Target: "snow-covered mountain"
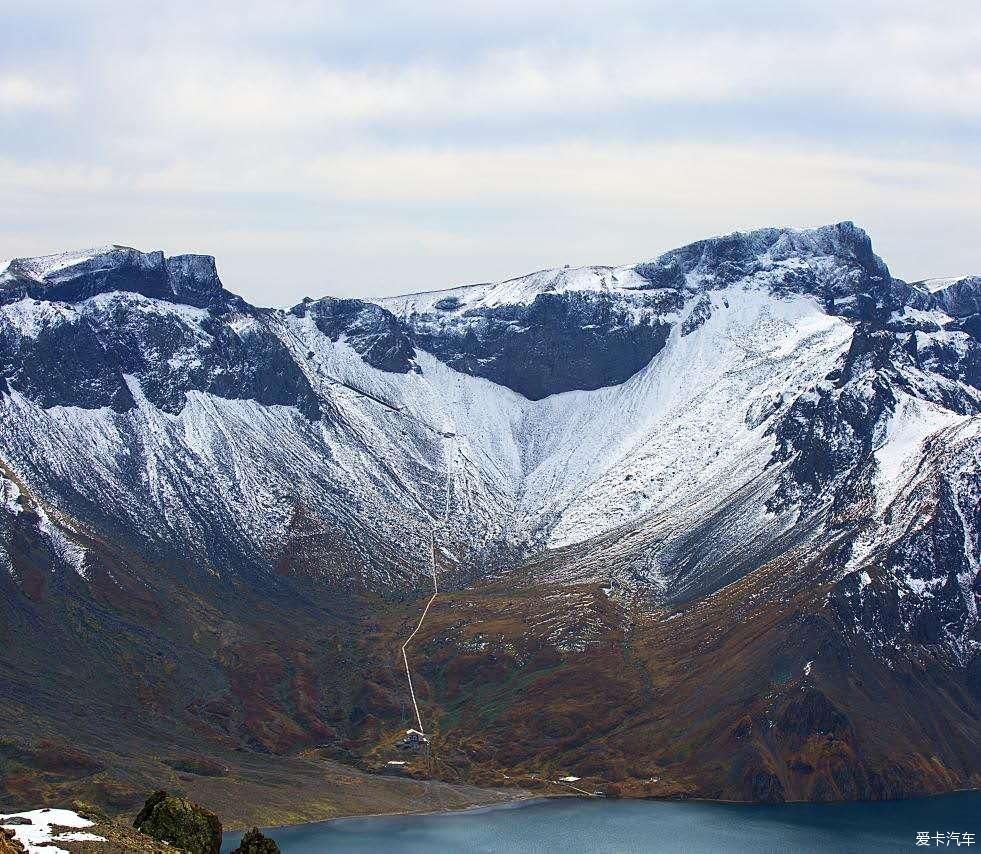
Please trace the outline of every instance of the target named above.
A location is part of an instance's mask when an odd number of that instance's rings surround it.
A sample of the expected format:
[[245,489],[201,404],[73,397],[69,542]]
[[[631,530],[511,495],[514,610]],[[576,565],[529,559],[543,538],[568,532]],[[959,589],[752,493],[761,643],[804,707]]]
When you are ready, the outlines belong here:
[[632,266],[551,269],[508,281],[377,300],[307,300],[288,311],[253,307],[222,288],[213,259],[108,247],[88,252],[10,261],[0,274],[0,475],[3,574],[21,586],[39,563],[85,581],[112,572],[98,543],[117,542],[150,563],[204,569],[220,583],[272,584],[294,576],[334,588],[401,596],[428,583],[430,531],[439,530],[443,586],[459,588],[518,572],[559,587],[601,580],[612,599],[655,609],[701,602],[781,560],[796,567],[798,588],[818,590],[855,638],[874,648],[913,649],[928,643],[960,668],[978,660],[981,583],[981,279],[968,277],[908,284],[892,277],[863,231],[848,222],[811,230],[767,229],[701,241]]
[[[316,569],[330,551],[343,581],[383,588],[408,584],[426,573],[425,542],[432,520],[447,517],[461,572],[479,577],[561,548],[577,547],[575,566],[556,566],[556,580],[595,573],[653,597],[682,598],[745,572],[774,543],[823,537],[832,519],[866,504],[882,515],[929,455],[925,440],[974,447],[981,405],[977,278],[907,285],[892,278],[861,230],[845,223],[810,231],[772,229],[703,241],[635,266],[547,270],[511,281],[380,300],[378,305],[351,300],[308,301],[287,312],[254,308],[223,290],[210,257],[145,254],[121,247],[10,262],[0,280],[1,453],[6,462],[40,499],[94,529],[135,540],[151,554],[207,561],[217,571],[271,572],[289,554]],[[977,542],[968,523],[960,570],[963,616],[975,613],[969,592],[977,573]],[[893,544],[882,520],[857,535],[854,570]],[[677,551],[719,513],[728,519],[687,559]],[[971,492],[965,483],[961,512],[971,522]]]

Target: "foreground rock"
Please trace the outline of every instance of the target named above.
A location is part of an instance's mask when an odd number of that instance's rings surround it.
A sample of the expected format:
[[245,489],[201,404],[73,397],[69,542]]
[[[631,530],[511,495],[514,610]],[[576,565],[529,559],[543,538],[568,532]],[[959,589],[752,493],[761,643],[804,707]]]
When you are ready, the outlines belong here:
[[183,798],[172,796],[162,789],[150,796],[134,821],[134,825],[140,832],[157,840],[166,842],[191,854],[219,854],[222,840],[222,824],[215,814]]
[[167,843],[156,840],[136,830],[121,818],[111,818],[100,808],[87,802],[77,800],[72,802],[72,808],[77,814],[94,823],[88,830],[93,834],[101,838],[104,842],[75,843],[68,846],[68,850],[73,854],[100,854],[105,851],[114,854],[174,854],[174,848]]
[[26,854],[43,851],[66,851],[71,854],[187,854],[191,852],[216,849],[190,848],[157,839],[136,830],[120,819],[109,817],[102,809],[89,803],[76,800],[71,805],[71,809],[45,808],[9,815],[0,815],[0,854]]
[[0,828],[0,854],[23,854],[24,848],[14,837],[13,831],[8,829]]
[[270,839],[260,832],[257,828],[254,827],[245,834],[239,846],[231,854],[280,854],[280,849],[277,843]]

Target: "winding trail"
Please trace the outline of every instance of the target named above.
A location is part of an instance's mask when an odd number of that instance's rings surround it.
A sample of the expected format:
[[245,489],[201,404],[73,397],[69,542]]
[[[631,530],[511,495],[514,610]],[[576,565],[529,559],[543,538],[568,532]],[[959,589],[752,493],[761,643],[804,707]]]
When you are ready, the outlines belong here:
[[[321,365],[317,375],[318,380],[326,379],[330,385],[343,387],[395,414],[411,419],[451,443],[446,456],[445,504],[442,520],[438,520],[428,513],[416,497],[392,471],[387,472],[401,488],[432,520],[431,535],[431,569],[433,585],[433,592],[424,609],[415,628],[402,644],[401,649],[407,681],[420,735],[426,735],[414,689],[407,649],[409,645],[421,629],[431,607],[439,594],[436,563],[436,535],[438,528],[447,528],[451,506],[451,488],[454,468],[458,452],[455,428],[451,431],[439,429],[403,409],[334,376],[325,366]],[[308,348],[292,328],[287,324],[283,328],[300,351]]]
[[435,528],[432,533],[431,549],[432,559],[433,594],[427,603],[414,630],[406,639],[401,648],[409,689],[416,716],[419,733],[424,735],[425,732],[415,694],[411,674],[411,670],[407,654],[407,648],[421,628],[430,608],[438,595],[438,586],[436,574],[435,543]]
[[431,532],[431,567],[433,586],[433,592],[424,609],[415,628],[402,644],[401,649],[408,684],[420,735],[426,735],[415,693],[411,673],[411,669],[407,652],[408,646],[420,630],[431,607],[439,594],[436,564],[436,537],[437,529],[441,527],[445,529],[448,523],[451,501],[451,487],[456,456],[455,433],[442,432],[443,438],[449,440],[452,446],[446,457],[446,464],[447,470],[445,492],[446,496],[443,519],[441,521],[433,520]]

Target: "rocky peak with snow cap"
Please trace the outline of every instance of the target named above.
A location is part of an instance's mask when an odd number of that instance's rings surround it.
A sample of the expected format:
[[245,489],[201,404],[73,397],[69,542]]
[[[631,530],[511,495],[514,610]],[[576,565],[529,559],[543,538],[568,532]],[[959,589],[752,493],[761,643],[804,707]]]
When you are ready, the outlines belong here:
[[213,256],[181,255],[168,258],[160,251],[145,253],[129,247],[111,245],[95,249],[30,258],[18,258],[11,260],[0,274],[0,303],[9,303],[28,297],[46,301],[77,302],[99,294],[117,291],[135,293],[148,297],[203,308],[223,308],[236,299],[224,289],[218,276]]
[[783,281],[826,298],[848,296],[875,283],[889,279],[889,272],[884,262],[874,254],[870,238],[862,229],[848,221],[812,229],[766,228],[702,240],[668,252],[652,261],[636,265],[636,272],[650,282],[650,287],[666,287],[696,291],[724,286],[743,278],[770,273],[775,283]]
[[709,294],[739,284],[779,297],[794,294],[816,298],[828,313],[855,321],[885,324],[906,307],[928,309],[948,304],[963,312],[970,308],[970,285],[956,285],[942,296],[892,278],[885,263],[874,253],[869,235],[848,221],[812,229],[768,228],[702,240],[668,252],[651,261],[624,267],[556,268],[505,281],[383,299],[378,302],[398,317],[417,345],[460,372],[492,380],[534,400],[570,390],[589,390],[622,383],[646,366],[664,346],[671,327],[680,320],[686,335],[707,319],[712,309]]
[[277,313],[255,308],[223,288],[212,256],[182,255],[166,258],[161,251],[145,253],[128,247],[110,246],[103,249],[12,260],[0,276],[0,388],[19,393],[41,406],[109,407],[120,412],[131,410],[143,398],[166,412],[180,412],[190,391],[298,406],[306,416],[316,420],[321,414],[306,377],[278,336],[271,334],[266,317]]
[[964,318],[981,314],[981,276],[965,276],[943,279],[934,279],[917,282],[916,286],[926,290],[931,294],[933,304],[947,312],[951,317]]
[[653,261],[637,265],[634,269],[655,288],[673,288],[694,293],[719,289],[740,281],[752,281],[778,294],[795,293],[812,296],[820,300],[829,312],[858,320],[885,320],[898,308],[907,304],[928,304],[927,296],[892,278],[886,265],[873,251],[871,241],[866,232],[849,221],[812,229],[769,228],[706,239],[666,253]]

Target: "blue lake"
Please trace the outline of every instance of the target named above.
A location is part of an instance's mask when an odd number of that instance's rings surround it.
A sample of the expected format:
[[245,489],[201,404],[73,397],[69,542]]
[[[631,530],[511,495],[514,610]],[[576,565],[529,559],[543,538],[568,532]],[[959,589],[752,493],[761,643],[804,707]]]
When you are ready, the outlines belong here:
[[[933,834],[974,834],[974,844],[961,850],[981,852],[981,792],[967,792],[926,799],[868,803],[761,805],[735,805],[718,803],[563,799],[527,802],[510,806],[431,815],[343,819],[265,831],[288,854],[312,854],[344,852],[384,852],[388,854],[418,854],[436,852],[611,852],[618,854],[669,852],[673,854],[791,852],[852,852],[866,854],[958,847],[954,841],[938,846]],[[242,834],[226,834],[223,852],[231,852]],[[916,847],[917,832],[931,834],[929,847]]]

